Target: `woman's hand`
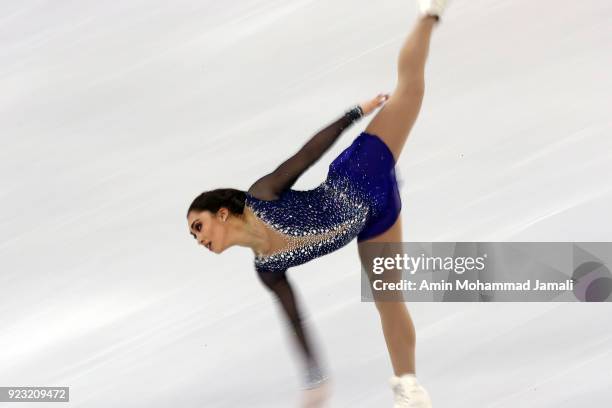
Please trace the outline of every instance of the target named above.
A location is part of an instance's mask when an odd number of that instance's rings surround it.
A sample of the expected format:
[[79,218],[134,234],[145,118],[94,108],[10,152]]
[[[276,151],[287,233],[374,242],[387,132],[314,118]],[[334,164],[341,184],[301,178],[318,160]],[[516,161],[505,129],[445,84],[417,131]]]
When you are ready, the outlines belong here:
[[380,93],[376,97],[372,99],[359,104],[363,111],[365,117],[371,113],[384,104],[389,98],[389,94]]

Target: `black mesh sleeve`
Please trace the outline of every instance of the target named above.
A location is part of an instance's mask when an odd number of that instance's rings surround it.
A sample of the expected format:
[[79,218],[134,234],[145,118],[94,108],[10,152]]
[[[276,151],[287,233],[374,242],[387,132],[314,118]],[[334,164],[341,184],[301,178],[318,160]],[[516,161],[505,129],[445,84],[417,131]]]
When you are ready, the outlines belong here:
[[304,381],[307,387],[316,385],[326,378],[316,356],[313,347],[304,327],[302,317],[296,301],[296,296],[287,278],[286,271],[281,273],[275,272],[259,272],[258,275],[263,284],[273,293],[280,304],[284,314],[290,326],[290,329],[302,353],[305,370]]
[[257,198],[265,200],[273,200],[279,197],[281,192],[289,188],[295,183],[299,176],[317,161],[334,143],[342,133],[356,121],[363,116],[363,112],[360,106],[355,106],[339,118],[318,132],[295,154],[280,165],[271,173],[259,179],[249,188],[248,192]]

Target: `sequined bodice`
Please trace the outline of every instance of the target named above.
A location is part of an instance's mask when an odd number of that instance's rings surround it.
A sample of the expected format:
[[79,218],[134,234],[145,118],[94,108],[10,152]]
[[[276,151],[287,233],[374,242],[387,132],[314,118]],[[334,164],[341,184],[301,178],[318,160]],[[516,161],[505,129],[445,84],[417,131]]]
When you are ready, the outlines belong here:
[[346,245],[361,231],[367,220],[369,209],[367,202],[347,177],[328,177],[322,184],[311,190],[297,190],[289,189],[283,192],[278,199],[269,201],[258,199],[247,193],[245,205],[269,228],[282,236],[285,243],[284,247],[268,255],[255,255],[254,263],[257,271],[283,271],[290,267],[302,264],[316,258],[334,251]]

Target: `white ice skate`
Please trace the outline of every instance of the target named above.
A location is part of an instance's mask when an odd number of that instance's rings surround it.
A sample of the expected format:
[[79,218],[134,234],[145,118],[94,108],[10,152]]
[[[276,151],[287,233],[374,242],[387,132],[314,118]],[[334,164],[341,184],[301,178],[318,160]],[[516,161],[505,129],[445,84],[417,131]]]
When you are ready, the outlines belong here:
[[447,4],[447,0],[418,0],[419,11],[424,15],[430,15],[437,16],[439,21],[445,9]]
[[420,384],[415,375],[411,374],[406,374],[399,377],[395,376],[391,377],[390,383],[394,393],[394,408],[431,408],[432,406],[430,398],[426,390]]

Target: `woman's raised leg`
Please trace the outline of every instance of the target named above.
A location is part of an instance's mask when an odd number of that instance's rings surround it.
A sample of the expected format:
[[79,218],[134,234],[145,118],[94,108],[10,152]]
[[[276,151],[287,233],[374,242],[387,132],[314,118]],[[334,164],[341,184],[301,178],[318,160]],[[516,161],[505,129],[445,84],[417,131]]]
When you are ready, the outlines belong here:
[[421,107],[425,86],[425,66],[428,55],[431,35],[434,27],[438,22],[438,17],[430,15],[420,15],[414,27],[400,50],[398,60],[398,81],[395,89],[386,103],[366,127],[365,132],[379,136],[389,147],[396,161],[398,160],[401,152],[409,133],[415,122]]

